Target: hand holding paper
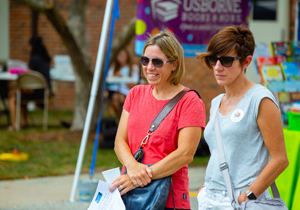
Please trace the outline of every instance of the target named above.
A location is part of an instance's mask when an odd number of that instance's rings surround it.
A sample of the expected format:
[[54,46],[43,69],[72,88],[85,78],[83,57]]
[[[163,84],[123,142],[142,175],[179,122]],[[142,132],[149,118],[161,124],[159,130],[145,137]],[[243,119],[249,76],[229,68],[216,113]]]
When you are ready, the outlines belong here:
[[125,207],[118,190],[116,190],[112,192],[109,191],[110,184],[107,183],[102,181],[103,180],[99,180],[97,188],[94,196],[92,202],[89,207],[88,210],[110,210],[112,209],[125,210]]
[[125,210],[125,207],[123,202],[121,198],[120,192],[117,190],[115,190],[112,192],[109,191],[109,187],[111,186],[111,182],[116,178],[120,176],[120,172],[119,168],[116,168],[105,171],[102,172],[102,173],[106,181],[106,182],[99,180],[97,188],[92,201],[88,209],[89,210],[110,210],[112,209]]

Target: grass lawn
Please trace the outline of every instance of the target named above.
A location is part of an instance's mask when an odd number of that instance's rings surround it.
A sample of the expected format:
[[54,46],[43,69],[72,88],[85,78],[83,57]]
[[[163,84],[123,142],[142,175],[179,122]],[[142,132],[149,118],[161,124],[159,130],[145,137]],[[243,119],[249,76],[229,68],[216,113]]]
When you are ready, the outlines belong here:
[[[6,118],[5,116],[0,116],[0,154],[2,153],[13,152],[14,148],[18,148],[19,152],[26,152],[29,156],[29,160],[20,162],[4,161],[0,161],[0,180],[38,177],[69,174],[73,174],[75,171],[82,133],[78,131],[72,132],[61,126],[61,121],[72,121],[73,111],[49,111],[48,130],[43,132],[42,123],[43,116],[42,111],[36,110],[30,114],[29,121],[31,125],[29,128],[18,131],[7,131]],[[100,172],[107,169],[121,166],[113,150],[114,149],[98,149],[96,161],[96,166],[95,173]],[[91,132],[89,136],[82,167],[82,173],[89,173],[93,151],[95,134]],[[190,166],[206,165],[209,157],[195,157]]]

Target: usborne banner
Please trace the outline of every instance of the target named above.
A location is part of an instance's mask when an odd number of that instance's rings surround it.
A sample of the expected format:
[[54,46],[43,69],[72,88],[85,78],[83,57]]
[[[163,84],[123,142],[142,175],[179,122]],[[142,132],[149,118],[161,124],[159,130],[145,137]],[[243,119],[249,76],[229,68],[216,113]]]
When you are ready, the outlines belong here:
[[161,30],[167,28],[174,32],[174,33],[183,47],[185,52],[185,56],[191,57],[196,56],[196,52],[204,51],[207,44],[213,35],[217,33],[221,29],[226,26],[243,24],[248,25],[251,6],[251,0],[138,0],[136,30],[136,39],[135,48],[136,54],[141,55],[143,47],[149,35],[155,34]]

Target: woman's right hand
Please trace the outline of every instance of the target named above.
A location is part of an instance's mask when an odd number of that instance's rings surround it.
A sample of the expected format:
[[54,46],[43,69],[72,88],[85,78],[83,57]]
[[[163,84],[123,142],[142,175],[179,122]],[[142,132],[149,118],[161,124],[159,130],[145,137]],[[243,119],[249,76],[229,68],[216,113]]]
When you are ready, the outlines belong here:
[[127,173],[132,182],[135,186],[136,187],[143,187],[151,183],[152,171],[147,165],[142,164],[138,162],[136,162],[131,165],[127,166]]

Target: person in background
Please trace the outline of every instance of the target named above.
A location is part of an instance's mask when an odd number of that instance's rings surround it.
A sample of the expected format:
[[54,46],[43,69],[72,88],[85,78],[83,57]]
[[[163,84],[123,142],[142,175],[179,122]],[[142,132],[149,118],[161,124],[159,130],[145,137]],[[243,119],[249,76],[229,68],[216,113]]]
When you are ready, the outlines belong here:
[[[54,96],[53,95],[52,88],[51,89],[50,71],[51,59],[48,53],[46,48],[43,43],[42,37],[36,36],[32,36],[29,42],[31,48],[31,52],[29,61],[28,66],[30,70],[36,71],[42,74],[45,78],[48,84],[50,92],[50,97]],[[26,90],[22,91],[21,97],[21,101],[25,99],[26,100],[44,100],[44,89],[37,89],[35,90]],[[9,104],[11,116],[12,125],[8,127],[8,130],[15,130],[16,126],[16,97],[14,93],[9,98]],[[25,128],[29,126],[27,118],[28,112],[26,104],[22,104],[21,111],[22,115],[22,119],[21,128]],[[41,107],[44,105],[38,103],[36,105]]]
[[211,156],[206,170],[205,183],[200,189],[197,197],[199,210],[213,209],[232,210],[231,202],[228,196],[224,180],[220,169],[214,123],[216,116],[219,118],[220,129],[226,158],[233,184],[236,201],[239,205],[243,202],[252,199],[262,200],[271,198],[268,188],[285,169],[288,165],[288,161],[287,156],[279,107],[273,95],[266,87],[254,83],[248,79],[245,74],[247,68],[252,61],[252,57],[255,47],[255,41],[252,33],[245,25],[225,27],[212,37],[207,48],[207,52],[197,54],[199,59],[203,59],[208,68],[212,69],[217,83],[225,88],[225,93],[218,96],[211,101],[210,119],[204,132],[204,136],[209,146]]
[[[143,49],[143,55],[140,59],[142,66],[143,73],[149,85],[137,85],[130,90],[126,98],[124,105],[115,141],[115,151],[118,158],[123,165],[123,173],[127,167],[128,174],[122,175],[114,180],[110,189],[112,191],[117,188],[122,195],[138,187],[143,187],[149,184],[153,180],[172,175],[176,205],[176,209],[190,209],[188,168],[187,164],[192,161],[201,137],[201,132],[205,126],[205,110],[204,103],[194,91],[187,92],[150,137],[143,150],[145,152],[143,164],[136,161],[133,156],[139,148],[141,143],[147,132],[151,123],[165,104],[181,91],[188,88],[181,84],[185,71],[184,54],[181,46],[172,32],[168,30],[164,30],[148,39]],[[172,191],[170,188],[166,209],[173,209]],[[145,164],[155,164],[149,167]]]
[[[123,105],[126,97],[130,89],[134,86],[138,84],[140,77],[140,71],[138,65],[133,64],[129,51],[125,48],[120,51],[117,56],[115,61],[112,65],[108,72],[107,78],[107,86],[106,97],[108,102],[108,106],[105,106],[104,111],[105,109],[102,119],[101,128],[101,132],[103,135],[103,140],[99,144],[99,148],[106,149],[114,148],[114,143]],[[117,83],[108,83],[109,79],[114,77],[118,77],[123,78],[130,79],[134,82],[130,83],[123,83],[125,82]]]
[[126,77],[130,79],[132,79],[133,83],[108,83],[107,86],[108,93],[108,97],[110,101],[110,104],[117,116],[119,117],[121,116],[122,108],[123,105],[126,97],[130,89],[137,84],[138,84],[140,77],[140,71],[138,65],[134,64],[133,63],[130,55],[128,50],[126,49],[127,48],[123,49],[119,52],[115,61],[110,68],[107,75],[108,79],[111,77]]

